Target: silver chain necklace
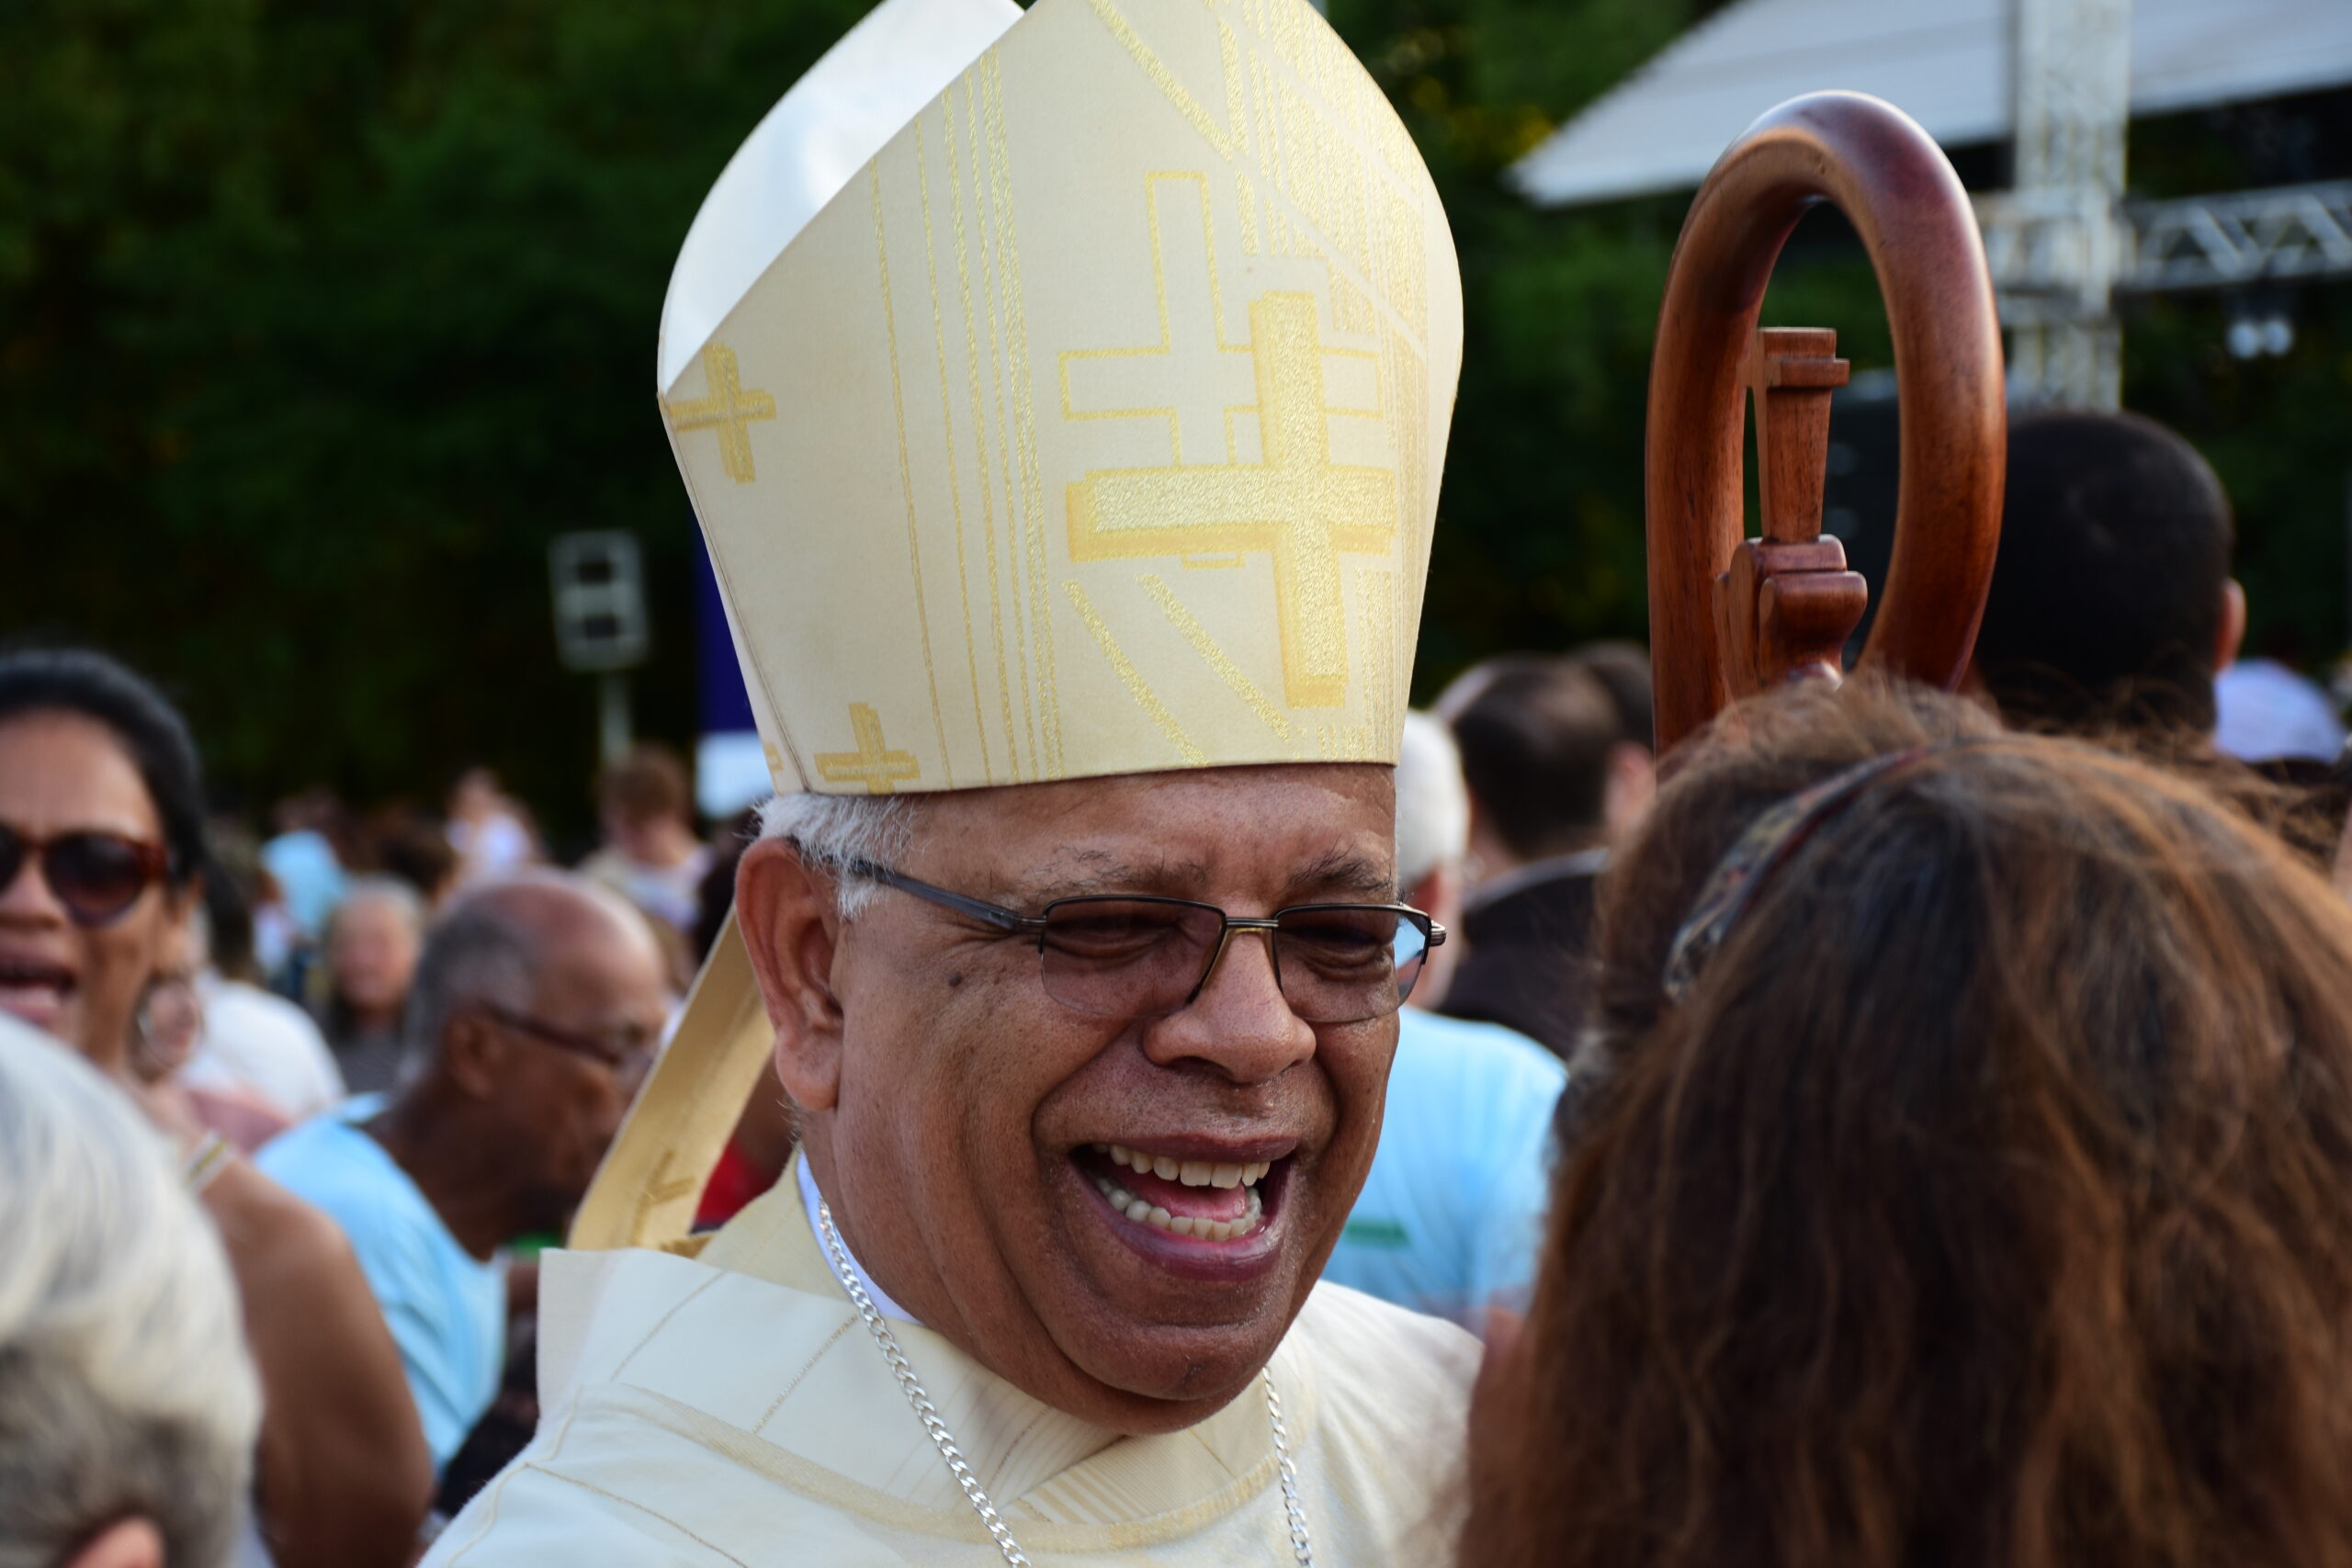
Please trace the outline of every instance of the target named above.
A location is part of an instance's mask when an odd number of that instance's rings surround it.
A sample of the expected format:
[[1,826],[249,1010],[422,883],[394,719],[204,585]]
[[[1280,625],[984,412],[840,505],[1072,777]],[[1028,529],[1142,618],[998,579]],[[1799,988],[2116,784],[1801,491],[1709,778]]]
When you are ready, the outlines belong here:
[[[862,1319],[931,1440],[1010,1568],[1032,1568],[1030,1562],[998,1513],[917,1377],[910,1363],[859,1278],[832,1218],[828,1201],[820,1197],[817,1207],[819,1224],[831,1267]],[[1261,1372],[1290,1542],[1298,1568],[1313,1568],[1310,1541],[1281,1405],[1270,1371]]]

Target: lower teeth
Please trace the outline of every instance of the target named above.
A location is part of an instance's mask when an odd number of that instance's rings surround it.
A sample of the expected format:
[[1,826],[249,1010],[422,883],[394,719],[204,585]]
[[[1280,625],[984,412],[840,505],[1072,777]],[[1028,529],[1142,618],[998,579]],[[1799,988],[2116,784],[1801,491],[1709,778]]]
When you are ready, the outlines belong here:
[[1131,1194],[1108,1179],[1094,1177],[1095,1183],[1110,1204],[1131,1220],[1177,1235],[1213,1241],[1227,1241],[1251,1234],[1261,1224],[1263,1211],[1261,1197],[1254,1185],[1245,1188],[1249,1205],[1243,1216],[1228,1222],[1174,1215]]

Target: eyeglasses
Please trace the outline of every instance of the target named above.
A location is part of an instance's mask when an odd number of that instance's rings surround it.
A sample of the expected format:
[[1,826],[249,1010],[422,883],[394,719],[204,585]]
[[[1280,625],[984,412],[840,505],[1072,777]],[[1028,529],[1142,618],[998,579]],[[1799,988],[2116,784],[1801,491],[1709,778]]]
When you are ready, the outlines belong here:
[[72,831],[43,839],[0,823],[0,890],[14,884],[28,860],[38,860],[43,880],[74,923],[84,928],[103,927],[123,917],[150,886],[161,881],[168,872],[171,857],[162,845],[119,834],[93,830]]
[[936,886],[862,859],[848,865],[849,872],[1038,942],[1043,986],[1049,998],[1077,1012],[1134,1021],[1169,1016],[1190,1005],[1202,992],[1232,931],[1265,931],[1277,984],[1293,1012],[1309,1023],[1351,1024],[1393,1013],[1405,1003],[1430,950],[1445,941],[1445,930],[1424,913],[1401,904],[1311,904],[1283,908],[1266,918],[1234,918],[1214,904],[1150,896],[1084,896],[1054,900],[1035,917]]
[[623,1041],[598,1038],[571,1031],[527,1014],[479,999],[473,1004],[485,1015],[501,1025],[535,1041],[596,1062],[625,1083],[640,1082],[653,1066],[657,1049],[638,1038]]

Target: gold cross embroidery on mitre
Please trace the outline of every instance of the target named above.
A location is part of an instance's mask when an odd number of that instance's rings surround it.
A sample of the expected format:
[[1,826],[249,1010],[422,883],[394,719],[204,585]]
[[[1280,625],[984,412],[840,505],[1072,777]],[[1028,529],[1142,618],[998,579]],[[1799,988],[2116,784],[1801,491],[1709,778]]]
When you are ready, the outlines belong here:
[[896,783],[920,777],[919,759],[908,751],[888,750],[877,712],[865,703],[849,704],[850,720],[857,749],[854,752],[820,753],[813,759],[819,774],[829,783],[841,784],[863,783],[870,795],[894,794]]
[[1323,358],[1314,295],[1275,291],[1253,299],[1249,308],[1262,458],[1260,463],[1097,471],[1068,487],[1071,553],[1077,561],[1268,551],[1272,558],[1286,701],[1294,707],[1336,707],[1346,701],[1349,674],[1340,558],[1343,554],[1382,554],[1393,547],[1398,529],[1394,476],[1385,469],[1332,463]]
[[776,404],[769,392],[741,388],[737,356],[732,350],[713,341],[701,353],[708,394],[705,398],[662,402],[673,431],[680,433],[707,428],[718,431],[720,456],[725,473],[738,484],[752,481],[756,476],[747,424],[776,417]]
[[1064,417],[1078,420],[1166,418],[1177,463],[1211,463],[1230,458],[1227,412],[1250,411],[1255,385],[1250,348],[1224,341],[1224,315],[1204,175],[1163,172],[1147,177],[1147,193],[1159,340],[1149,347],[1075,350],[1060,355]]

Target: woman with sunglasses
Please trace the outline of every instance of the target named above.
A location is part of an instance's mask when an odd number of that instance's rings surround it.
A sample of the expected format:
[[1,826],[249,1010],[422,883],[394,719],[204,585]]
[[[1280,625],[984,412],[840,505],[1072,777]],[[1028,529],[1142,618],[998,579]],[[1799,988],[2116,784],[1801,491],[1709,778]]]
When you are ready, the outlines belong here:
[[406,1562],[430,1493],[429,1465],[392,1341],[345,1242],[331,1222],[260,1175],[190,1118],[176,1098],[142,1081],[142,1011],[180,955],[204,865],[204,805],[195,748],[181,718],[153,687],[109,658],[67,649],[0,655],[0,1008],[49,1032],[137,1094],[183,1149],[188,1180],[219,1226],[237,1280],[266,1405],[257,1458],[257,1517],[279,1568]]

